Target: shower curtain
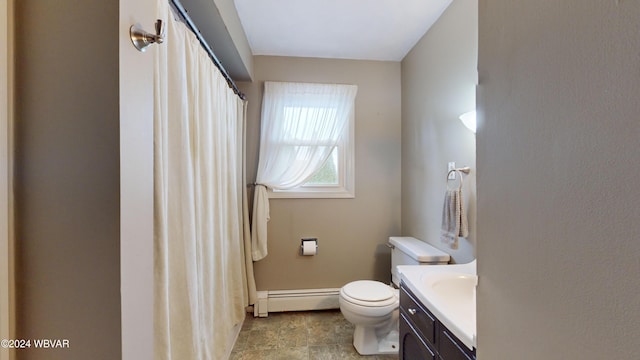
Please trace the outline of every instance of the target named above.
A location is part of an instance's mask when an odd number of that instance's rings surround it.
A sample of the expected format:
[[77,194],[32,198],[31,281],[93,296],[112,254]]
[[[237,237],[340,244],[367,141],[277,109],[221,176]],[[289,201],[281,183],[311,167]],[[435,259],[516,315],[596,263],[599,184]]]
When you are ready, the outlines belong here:
[[165,1],[159,0],[159,8],[163,14],[159,18],[166,19],[166,42],[157,48],[157,60],[155,69],[155,280],[154,324],[155,328],[155,359],[222,359],[229,351],[229,341],[234,329],[244,318],[246,306],[255,299],[255,286],[249,246],[248,218],[244,169],[244,134],[246,104],[229,89],[225,80],[191,31],[183,24],[175,20]]

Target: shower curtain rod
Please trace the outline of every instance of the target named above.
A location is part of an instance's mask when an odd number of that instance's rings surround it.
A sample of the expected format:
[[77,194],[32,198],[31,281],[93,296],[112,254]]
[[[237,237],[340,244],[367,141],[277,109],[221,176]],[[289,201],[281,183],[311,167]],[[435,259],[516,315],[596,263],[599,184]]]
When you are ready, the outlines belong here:
[[228,86],[233,90],[235,94],[239,96],[242,100],[246,100],[245,94],[240,91],[235,83],[218,59],[215,54],[206,41],[197,27],[188,14],[186,9],[182,5],[179,0],[169,0],[170,3],[173,9],[176,10],[181,19],[196,36],[200,43],[207,52],[214,64],[221,72],[227,82]]

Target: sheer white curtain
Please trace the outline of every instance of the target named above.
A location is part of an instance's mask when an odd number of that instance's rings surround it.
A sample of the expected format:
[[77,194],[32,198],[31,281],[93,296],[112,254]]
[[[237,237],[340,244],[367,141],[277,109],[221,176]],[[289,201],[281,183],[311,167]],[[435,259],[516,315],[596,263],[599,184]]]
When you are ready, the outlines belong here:
[[254,198],[252,225],[252,257],[255,262],[267,256],[267,223],[269,219],[269,202],[267,188],[276,189],[291,189],[303,184],[320,169],[335,147],[347,128],[353,112],[357,86],[352,85],[275,82],[265,82],[262,108],[260,153]]
[[223,359],[228,352],[229,338],[233,333],[232,328],[244,319],[248,298],[255,289],[253,278],[252,262],[245,259],[246,246],[250,245],[249,235],[244,233],[246,209],[242,207],[246,191],[243,169],[244,148],[243,139],[245,104],[228,87],[225,80],[194,36],[183,24],[176,21],[166,5],[160,5],[167,23],[165,44],[157,47],[158,54],[155,72],[155,294],[155,359]]

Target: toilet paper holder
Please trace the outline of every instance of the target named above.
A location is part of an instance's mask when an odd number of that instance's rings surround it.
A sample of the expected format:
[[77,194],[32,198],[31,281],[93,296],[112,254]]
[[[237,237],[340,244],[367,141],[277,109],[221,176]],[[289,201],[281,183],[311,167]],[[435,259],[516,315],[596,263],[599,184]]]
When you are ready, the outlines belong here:
[[316,238],[303,238],[301,239],[300,250],[300,255],[305,255],[304,252],[305,242],[313,242],[315,246],[315,254],[313,255],[317,254],[318,244],[318,239]]

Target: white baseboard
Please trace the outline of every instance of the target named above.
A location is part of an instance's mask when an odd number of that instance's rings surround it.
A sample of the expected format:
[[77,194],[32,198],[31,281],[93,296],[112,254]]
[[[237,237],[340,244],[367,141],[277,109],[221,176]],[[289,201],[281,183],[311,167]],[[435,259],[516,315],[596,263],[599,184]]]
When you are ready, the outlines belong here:
[[226,359],[230,359],[231,355],[231,354],[236,343],[244,322],[244,320],[238,324],[236,324],[232,330],[232,332],[229,336],[227,342],[227,352],[225,358]]
[[328,288],[326,289],[281,290],[271,291],[257,291],[258,300],[254,307],[254,316],[259,317],[267,317],[269,312],[300,311],[335,309],[339,309],[339,298],[340,288]]

